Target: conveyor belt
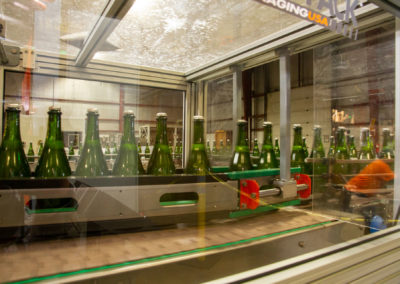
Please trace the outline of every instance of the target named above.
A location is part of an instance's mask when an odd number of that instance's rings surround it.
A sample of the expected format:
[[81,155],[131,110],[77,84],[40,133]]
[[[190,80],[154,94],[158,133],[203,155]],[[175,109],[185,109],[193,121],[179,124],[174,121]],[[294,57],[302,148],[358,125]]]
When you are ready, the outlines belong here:
[[77,274],[91,271],[141,263],[167,257],[177,257],[207,250],[212,250],[256,241],[281,234],[285,234],[322,225],[331,221],[323,217],[300,211],[281,210],[273,213],[241,219],[218,220],[203,227],[196,227],[178,226],[178,228],[161,230],[70,239],[55,240],[20,244],[13,244],[3,245],[0,254],[0,282],[6,282],[31,279],[42,280],[48,278],[67,276],[72,272]]

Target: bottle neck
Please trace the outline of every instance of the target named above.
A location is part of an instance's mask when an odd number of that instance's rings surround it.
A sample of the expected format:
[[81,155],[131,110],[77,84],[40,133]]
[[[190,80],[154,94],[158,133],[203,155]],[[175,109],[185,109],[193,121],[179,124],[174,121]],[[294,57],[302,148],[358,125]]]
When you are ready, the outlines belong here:
[[365,148],[369,148],[370,145],[369,140],[369,133],[366,131],[365,131],[361,133],[361,147]]
[[246,124],[241,124],[239,125],[238,126],[237,144],[237,146],[249,146],[247,145],[246,136]]
[[384,132],[383,137],[382,147],[389,147],[390,139],[390,133],[388,132]]
[[355,142],[354,137],[351,137],[350,140],[350,148],[353,148],[351,149],[355,148]]
[[195,120],[194,123],[194,138],[193,143],[196,144],[204,144],[204,121],[199,120]]
[[136,144],[136,142],[134,134],[134,116],[130,115],[125,115],[124,118],[124,123],[123,142],[126,143],[132,143]]
[[85,140],[88,141],[95,140],[99,140],[99,131],[98,118],[98,114],[94,113],[88,113],[87,116],[87,125],[86,136]]
[[330,143],[329,148],[331,149],[335,149],[335,141],[334,137],[331,137],[330,139]]
[[163,144],[168,145],[167,138],[167,118],[165,117],[158,117],[157,120],[157,126],[156,139],[156,143],[154,144]]
[[49,114],[48,123],[48,128],[47,132],[46,141],[47,141],[63,140],[61,129],[61,113],[59,112],[50,111],[48,114]]
[[293,146],[301,146],[303,145],[302,138],[302,129],[300,128],[295,128],[294,131],[294,137]]
[[20,129],[20,118],[19,111],[17,110],[7,110],[6,113],[6,123],[5,130],[3,138],[5,140],[12,139],[21,140]]
[[[264,126],[264,138],[263,145],[271,145],[272,147],[272,126],[270,125],[266,125],[268,126]],[[275,145],[277,142],[276,140]]]
[[342,131],[339,131],[338,136],[338,140],[337,144],[339,148],[347,147],[346,144],[345,134],[344,130],[340,130]]
[[275,148],[279,149],[277,148],[279,148],[279,144],[278,139],[275,139]]
[[321,143],[322,145],[321,134],[321,130],[319,129],[315,129],[314,133],[313,150],[318,148]]

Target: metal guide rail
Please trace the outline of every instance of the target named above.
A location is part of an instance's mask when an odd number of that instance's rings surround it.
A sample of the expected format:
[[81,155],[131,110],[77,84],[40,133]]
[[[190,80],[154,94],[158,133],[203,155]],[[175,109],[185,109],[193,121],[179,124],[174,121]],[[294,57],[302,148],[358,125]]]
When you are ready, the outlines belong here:
[[95,277],[116,276],[107,283],[116,283],[120,280],[118,274],[132,270],[133,275],[125,276],[125,280],[134,279],[139,283],[176,283],[177,278],[185,279],[185,283],[197,283],[232,274],[232,267],[235,267],[235,272],[239,272],[348,240],[362,235],[363,231],[353,225],[335,221],[331,218],[310,214],[301,210],[281,210],[271,214],[256,215],[249,218],[239,218],[231,220],[220,219],[210,222],[205,226],[182,226],[170,227],[159,230],[93,236],[81,238],[60,238],[37,242],[27,242],[20,244],[10,243],[1,245],[0,258],[0,282],[22,281],[19,283],[30,283],[44,280],[67,283],[68,278]]
[[[199,176],[180,174],[169,176],[104,177],[90,178],[81,178],[77,177],[50,179],[24,179],[0,181],[0,222],[1,238],[12,236],[24,237],[27,228],[45,226],[44,234],[78,234],[89,231],[113,231],[122,229],[137,228],[185,222],[197,222],[198,212],[205,212],[206,219],[241,216],[273,210],[284,206],[298,204],[298,190],[311,192],[310,184],[297,185],[295,180],[283,182],[276,179],[280,173],[278,169],[261,170],[242,172],[226,172],[226,168],[215,169],[225,173],[212,173],[206,176]],[[292,172],[297,173],[300,168],[293,168]],[[35,230],[39,236],[43,230]]]

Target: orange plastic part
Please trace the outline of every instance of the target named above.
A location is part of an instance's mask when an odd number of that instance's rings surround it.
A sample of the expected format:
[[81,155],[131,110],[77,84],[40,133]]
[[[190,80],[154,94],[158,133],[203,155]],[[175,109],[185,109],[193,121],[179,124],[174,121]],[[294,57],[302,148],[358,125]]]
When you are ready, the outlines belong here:
[[243,209],[256,209],[259,205],[259,187],[258,183],[254,180],[240,180],[240,208]]
[[304,184],[308,185],[308,188],[297,192],[301,198],[308,198],[311,194],[311,179],[308,175],[304,174],[295,174],[294,176],[294,180],[295,178],[297,184]]
[[394,174],[390,167],[383,161],[378,159],[369,164],[357,175],[351,179],[345,186],[348,191],[357,192],[369,195],[373,195],[379,192],[379,188],[380,189],[384,188],[386,182],[394,179]]

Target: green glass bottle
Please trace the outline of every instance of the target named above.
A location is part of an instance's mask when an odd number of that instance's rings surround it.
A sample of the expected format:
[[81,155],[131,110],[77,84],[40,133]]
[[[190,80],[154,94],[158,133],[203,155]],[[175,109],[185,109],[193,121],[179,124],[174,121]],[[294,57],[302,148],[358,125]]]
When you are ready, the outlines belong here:
[[275,155],[277,162],[278,168],[280,165],[280,153],[279,140],[276,136],[275,140],[274,149]]
[[349,153],[350,159],[355,160],[359,159],[358,158],[357,151],[355,144],[355,139],[353,135],[350,135],[349,142],[350,143],[349,146]]
[[0,178],[13,178],[30,177],[31,173],[29,165],[23,147],[20,131],[20,106],[17,104],[9,104],[6,109],[6,119],[4,132],[0,148]]
[[252,166],[250,157],[250,153],[248,144],[246,141],[247,130],[246,132],[247,124],[247,120],[238,120],[237,125],[238,128],[237,141],[231,160],[230,165],[230,171],[242,171],[251,170]]
[[150,153],[150,148],[148,142],[146,142],[145,151],[145,158],[150,158],[151,152]]
[[38,156],[40,157],[43,151],[43,142],[39,142]]
[[110,146],[111,145],[107,144],[106,147],[104,154],[105,155],[105,159],[108,160],[110,159],[111,151]]
[[373,137],[371,134],[369,136],[370,146],[372,150],[373,159],[377,158],[376,157],[376,150]]
[[314,128],[314,139],[312,149],[310,154],[310,158],[314,158],[318,159],[325,158],[325,152],[322,141],[321,134],[322,133],[321,126],[317,125],[315,125]]
[[140,141],[138,142],[137,151],[139,155],[142,153],[142,149]]
[[180,139],[179,144],[179,154],[182,155],[183,151],[182,139],[181,141]]
[[330,136],[330,143],[329,147],[328,154],[327,153],[328,158],[334,158],[335,156],[335,138],[334,136]]
[[[252,156],[259,157],[260,153],[258,144],[258,140],[256,137],[254,140],[254,144],[252,145],[254,145],[253,149]],[[264,133],[265,135],[265,132]]]
[[390,144],[391,137],[390,136],[390,130],[387,128],[383,128],[382,132],[383,136],[382,149],[379,156],[382,159],[394,159],[394,152]]
[[100,141],[99,134],[99,127],[98,120],[99,114],[97,108],[90,108],[87,112],[86,135],[82,151],[79,160],[77,164],[75,175],[78,176],[85,176],[89,177],[94,176],[104,176],[109,174],[109,172],[106,161],[104,157]]
[[306,137],[302,137],[302,144],[305,157],[306,158],[308,158],[309,154],[306,142]]
[[172,143],[173,142],[169,141],[169,149],[172,155],[173,152]]
[[210,142],[211,141],[207,140],[207,146],[206,144],[207,150],[207,154],[210,155],[211,153]]
[[226,153],[226,152],[223,141],[224,140],[220,139],[219,150],[220,155],[225,155]]
[[359,157],[357,157],[361,160],[369,160],[374,158],[374,155],[371,140],[370,142],[369,128],[362,128],[361,130],[360,139],[361,143]]
[[310,164],[307,164],[308,168],[308,174],[313,175],[312,180],[313,184],[312,188],[314,193],[319,192],[323,192],[326,181],[325,177],[328,172],[328,167],[326,161],[324,160],[325,156],[325,152],[322,141],[322,128],[318,125],[314,125],[314,138],[312,147],[310,157],[314,161]]
[[71,175],[71,171],[67,157],[64,148],[63,135],[61,129],[61,109],[56,107],[50,107],[48,112],[49,116],[48,121],[48,126],[46,139],[44,145],[43,152],[39,159],[38,164],[35,171],[35,176],[43,178],[50,177],[65,177]]
[[189,159],[186,171],[189,174],[201,175],[205,175],[210,172],[211,168],[210,167],[210,163],[207,155],[204,138],[204,116],[194,116],[193,121],[194,119],[194,131],[193,144],[189,155]]
[[129,110],[124,113],[124,130],[123,135],[121,139],[120,150],[113,167],[112,175],[119,176],[132,176],[140,174],[144,174],[145,172],[140,159],[137,148],[135,135],[134,122],[135,117],[133,111]]
[[[264,138],[261,150],[261,153],[260,158],[258,164],[258,169],[263,169],[276,168],[278,167],[278,163],[276,159],[274,148],[272,142],[272,123],[270,122],[265,122],[263,123],[264,133]],[[256,139],[255,138],[255,143],[257,143]]]
[[157,126],[156,139],[154,147],[149,161],[147,172],[152,175],[173,175],[175,172],[175,168],[170,151],[168,146],[167,137],[167,113],[157,113]]
[[30,142],[30,143],[27,155],[28,157],[28,162],[34,162],[35,158],[34,159],[34,154],[32,142]]
[[231,153],[232,151],[232,147],[230,139],[226,139],[226,152],[229,156],[233,153]]
[[212,155],[217,155],[218,153],[216,146],[216,141],[214,140],[213,142]]
[[[337,141],[336,146],[334,158],[335,158],[335,163],[333,169],[333,173],[337,174],[338,175],[344,175],[349,174],[349,164],[345,163],[343,163],[339,160],[348,160],[350,156],[349,155],[346,141],[346,137],[345,133],[346,131],[345,127],[338,127]],[[342,178],[336,179],[335,183],[344,183],[344,178]]]
[[116,144],[117,143],[113,143],[113,145],[111,153],[113,158],[117,158],[116,157],[118,154],[118,148]]
[[275,138],[274,149],[275,155],[277,158],[280,157],[280,153],[279,140],[276,136]]
[[291,155],[291,167],[300,167],[302,173],[305,173],[305,155],[303,147],[302,138],[302,128],[300,124],[294,124],[293,129],[294,127],[294,137],[292,150]]
[[68,154],[69,158],[68,156],[69,161],[73,161],[74,159],[75,152],[74,149],[73,145],[71,144],[69,148]]

